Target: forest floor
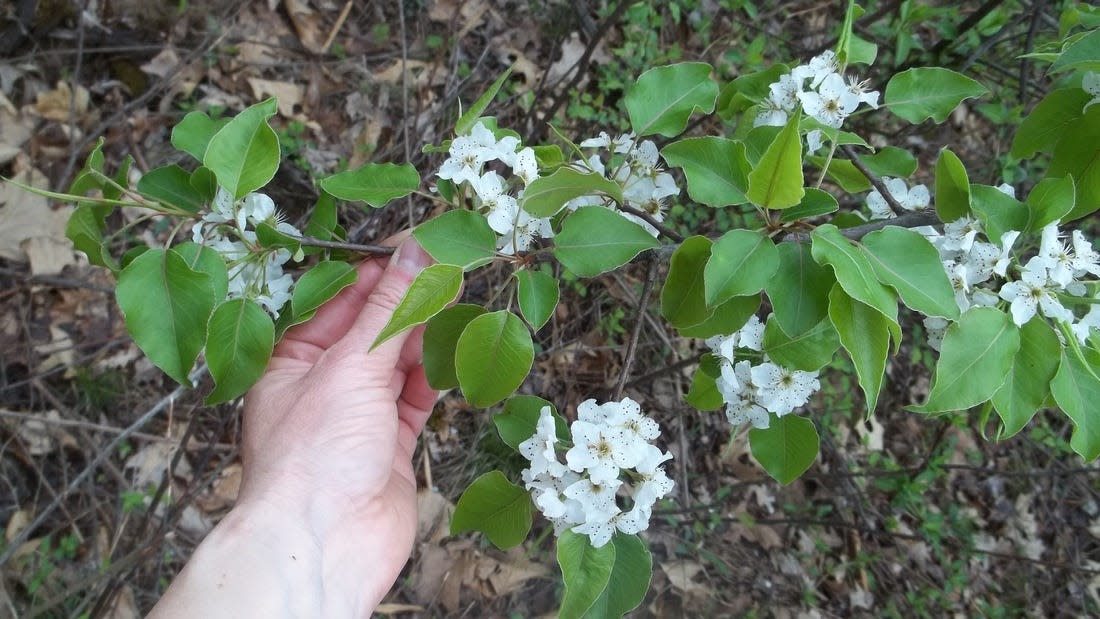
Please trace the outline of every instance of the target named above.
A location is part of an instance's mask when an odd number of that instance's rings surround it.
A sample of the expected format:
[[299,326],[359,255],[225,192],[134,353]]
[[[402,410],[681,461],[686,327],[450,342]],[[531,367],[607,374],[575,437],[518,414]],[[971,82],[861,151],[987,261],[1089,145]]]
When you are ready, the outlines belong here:
[[[555,127],[577,139],[623,130],[622,92],[645,67],[680,59],[706,60],[725,80],[764,61],[803,61],[831,45],[844,2],[729,2],[682,0],[650,4],[592,0],[440,0],[358,3],[330,0],[143,2],[132,0],[88,2],[82,19],[70,2],[11,0],[0,4],[0,175],[63,190],[101,137],[109,168],[131,154],[139,171],[181,159],[168,142],[170,128],[190,109],[232,113],[264,97],[278,96],[284,163],[268,192],[293,221],[304,217],[317,197],[314,176],[369,162],[412,161],[428,182],[441,156],[421,149],[450,137],[457,113],[510,65],[514,74],[489,113],[533,142],[547,139],[550,117],[569,112]],[[822,434],[822,454],[806,475],[788,486],[777,485],[750,457],[746,431],[732,431],[721,413],[699,413],[682,402],[701,343],[676,344],[657,320],[643,334],[627,393],[660,420],[676,488],[645,532],[655,560],[651,590],[635,616],[1080,616],[1100,614],[1100,469],[1084,463],[1067,448],[1070,426],[1064,416],[1044,413],[1016,437],[995,442],[979,415],[932,418],[904,410],[928,392],[930,356],[909,337],[888,368],[887,388],[872,419],[865,419],[861,394],[839,360],[808,410]],[[69,206],[0,187],[0,550],[18,544],[0,572],[0,617],[132,617],[146,614],[202,538],[233,504],[240,481],[239,403],[204,408],[208,379],[195,390],[179,388],[145,359],[127,334],[113,297],[112,275],[76,256],[64,235]],[[516,474],[523,465],[494,437],[489,411],[471,408],[456,394],[442,396],[415,458],[421,481],[419,535],[413,557],[378,614],[402,617],[552,617],[561,591],[550,538],[538,536],[512,552],[500,552],[476,535],[448,536],[449,514],[466,484],[494,467]],[[1033,22],[1046,31],[1058,16],[1042,2],[936,4],[959,24],[981,6],[995,5],[1010,18],[1000,29],[955,33],[895,19],[900,2],[871,2],[859,32],[893,51],[898,30],[946,64],[997,85],[996,108],[963,107],[944,126],[860,127],[874,144],[892,141],[917,153],[926,182],[938,150],[946,143],[994,185],[1011,135],[989,120],[1000,109],[1031,109],[1047,84],[1015,59]],[[529,389],[554,402],[574,402],[608,391],[616,383],[645,270],[631,269],[564,287],[562,303],[544,330]],[[433,215],[429,203],[376,210],[347,207],[340,213],[355,241],[372,242]],[[694,234],[716,233],[722,220],[673,209],[671,224]],[[502,274],[489,270],[465,286],[473,302]],[[880,89],[893,69],[888,61],[866,76]],[[693,129],[721,133],[722,120],[707,116]]]

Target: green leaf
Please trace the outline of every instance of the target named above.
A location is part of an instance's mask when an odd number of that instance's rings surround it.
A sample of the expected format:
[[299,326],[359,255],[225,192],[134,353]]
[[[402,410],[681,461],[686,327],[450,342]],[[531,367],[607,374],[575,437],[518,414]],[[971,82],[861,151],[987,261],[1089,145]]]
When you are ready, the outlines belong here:
[[339,199],[349,201],[362,201],[375,208],[383,207],[391,200],[406,196],[418,189],[421,180],[414,166],[409,163],[399,165],[391,163],[370,163],[354,170],[347,170],[321,180],[320,185],[328,193]]
[[320,307],[333,298],[342,290],[356,281],[358,273],[354,267],[344,261],[322,261],[301,276],[294,286],[291,301],[292,310],[295,321],[299,322],[309,319]]
[[98,205],[85,204],[77,207],[70,215],[66,225],[65,235],[73,244],[75,248],[85,254],[91,264],[108,268],[114,271],[118,271],[118,266],[114,259],[110,256],[104,242],[103,233],[106,229],[106,218],[112,208]]
[[1071,70],[1100,71],[1100,29],[1096,29],[1082,37],[1067,47],[1049,69],[1051,74]]
[[894,146],[886,146],[874,154],[861,157],[860,161],[874,174],[881,177],[887,176],[892,177],[907,178],[915,172],[918,164],[917,160],[910,152]]
[[661,313],[674,327],[681,328],[689,327],[702,323],[712,314],[704,298],[704,269],[711,254],[711,241],[704,236],[693,236],[683,241],[671,257],[668,275],[661,293]]
[[473,319],[486,313],[483,307],[470,304],[457,304],[443,310],[427,321],[423,337],[423,363],[428,383],[433,389],[442,390],[457,387],[459,383],[455,366],[456,349],[459,338],[466,327]]
[[735,297],[716,307],[708,318],[699,324],[679,329],[681,337],[706,338],[722,334],[728,334],[740,329],[759,308],[761,301],[761,295],[755,294],[750,296]]
[[201,198],[204,203],[212,201],[215,197],[218,189],[217,180],[215,174],[208,168],[200,165],[190,176],[189,183],[191,187]]
[[829,310],[830,320],[839,335],[840,342],[848,353],[853,362],[860,386],[864,393],[868,418],[874,413],[884,380],[886,363],[890,342],[891,326],[887,318],[869,306],[851,298],[838,284],[831,293]]
[[200,162],[204,161],[208,145],[214,136],[230,119],[215,121],[203,112],[194,111],[187,114],[173,129],[171,133],[171,145],[177,149],[188,153]]
[[[315,204],[311,213],[305,229],[305,235],[324,240],[332,240],[338,227],[336,199],[328,193],[322,191]],[[318,252],[321,248],[315,248]]]
[[592,277],[620,266],[628,262],[641,252],[659,246],[658,241],[643,228],[611,210],[597,206],[581,207],[564,219],[561,232],[555,239],[554,254],[560,262],[581,277]]
[[275,99],[268,99],[244,110],[222,127],[210,140],[202,161],[217,177],[218,183],[237,200],[265,185],[274,177],[281,159],[278,136],[266,121],[277,112]]
[[[724,398],[717,388],[715,375],[718,371],[717,362],[712,358],[704,357],[703,362],[694,372],[689,390],[684,397],[688,404],[701,411],[710,411],[720,409],[724,404]],[[712,367],[710,371],[703,368],[709,363]]]
[[773,315],[766,323],[763,342],[763,350],[775,363],[791,369],[811,372],[819,370],[831,361],[840,346],[837,331],[828,320],[823,320],[814,327],[798,336],[792,337],[784,332]]
[[966,169],[958,156],[948,149],[943,149],[940,153],[935,169],[935,209],[941,221],[952,222],[970,213],[970,185]]
[[972,184],[970,188],[971,200],[971,208],[976,217],[981,221],[983,230],[990,241],[995,244],[1000,244],[1002,235],[1009,230],[1024,231],[1027,227],[1029,216],[1028,208],[1022,203],[994,187],[986,185]]
[[492,471],[478,477],[465,491],[456,504],[450,530],[452,535],[469,531],[480,531],[498,548],[504,550],[518,545],[524,541],[531,527],[533,506],[528,493],[525,489],[510,482],[501,471]]
[[864,9],[856,4],[854,0],[848,0],[844,18],[841,24],[835,52],[841,67],[846,66],[850,61],[854,21],[864,13]]
[[773,418],[769,428],[749,430],[749,441],[752,454],[769,475],[785,486],[795,480],[811,466],[817,457],[820,439],[813,422],[808,419],[794,415],[788,415],[781,417]]
[[490,262],[496,254],[496,236],[483,215],[468,210],[451,210],[416,226],[412,234],[424,250],[439,263],[459,266],[466,270],[471,270]]
[[1020,123],[1012,142],[1010,153],[1013,157],[1021,159],[1029,158],[1038,152],[1050,152],[1063,136],[1069,126],[1083,115],[1083,109],[1090,99],[1089,95],[1081,88],[1074,87],[1055,90],[1046,95]]
[[900,339],[900,327],[897,327],[897,300],[894,294],[878,280],[875,270],[867,256],[849,240],[832,224],[826,224],[815,229],[811,236],[813,257],[820,263],[831,266],[838,282],[849,296],[870,306],[885,316],[898,331],[896,339]]
[[839,203],[833,195],[823,190],[815,188],[806,188],[804,196],[799,204],[781,212],[780,221],[785,222],[791,222],[836,212],[839,208]]
[[572,619],[582,617],[596,602],[607,587],[616,562],[616,544],[608,543],[599,548],[593,547],[587,536],[566,529],[557,539],[557,559],[562,572],[565,589],[558,615],[559,619]]
[[601,595],[588,610],[584,616],[593,619],[621,617],[641,604],[648,590],[652,574],[652,557],[644,541],[639,536],[617,533],[609,543],[615,547],[615,561],[608,582]]
[[988,93],[988,89],[978,82],[951,70],[938,67],[910,69],[894,75],[887,85],[884,95],[885,105],[896,115],[914,124],[930,118],[936,123],[942,123],[955,108],[965,99],[979,97]]
[[1040,317],[1035,317],[1020,328],[1020,347],[1013,359],[1012,368],[1005,381],[993,395],[993,405],[1003,423],[997,439],[1009,438],[1025,427],[1050,394],[1052,381],[1059,368],[1061,345],[1055,333],[1046,320]]
[[779,267],[764,288],[771,302],[776,319],[784,332],[792,336],[802,335],[828,317],[828,295],[836,280],[831,271],[813,260],[810,246],[798,243],[780,243],[777,247],[779,254]]
[[262,375],[271,356],[275,338],[275,328],[271,316],[253,300],[239,298],[226,301],[217,306],[210,317],[208,328],[209,335],[206,350],[206,361],[216,386],[204,401],[207,406],[231,400],[245,393]]
[[779,253],[773,241],[763,233],[746,230],[731,230],[714,242],[704,271],[705,291],[705,301],[708,306],[718,305],[733,297],[754,294],[762,290],[779,267]]
[[1055,148],[1047,176],[1052,177],[1063,177],[1072,175],[1076,185],[1075,206],[1062,222],[1063,224],[1090,214],[1100,208],[1100,148],[1096,148],[1100,141],[1100,105],[1094,105],[1080,118],[1071,123]]
[[770,84],[776,81],[790,70],[785,65],[775,64],[764,70],[742,75],[722,86],[717,101],[717,113],[723,120],[731,121],[739,114],[755,105],[761,100],[768,96]]
[[214,307],[214,290],[210,276],[190,268],[184,258],[172,250],[151,249],[135,259],[120,273],[116,293],[118,304],[124,315],[127,329],[141,349],[152,362],[181,384],[190,385],[188,375],[206,340],[207,322]]
[[441,311],[458,296],[463,278],[463,272],[461,268],[453,265],[437,264],[428,267],[419,273],[385,325],[371,346],[371,350],[406,329],[423,323]]
[[1028,194],[1026,202],[1029,212],[1028,231],[1037,232],[1047,225],[1063,219],[1075,208],[1075,184],[1071,175],[1063,178],[1043,178]]
[[486,408],[512,395],[529,373],[534,357],[533,343],[526,327],[518,317],[507,311],[503,310],[482,315],[475,318],[466,326],[458,340],[455,355],[457,377],[464,396],[472,406]]
[[713,112],[718,93],[718,86],[710,77],[712,68],[709,64],[697,62],[686,62],[651,69],[645,72],[629,87],[625,96],[625,103],[633,131],[638,137],[654,134],[672,138],[684,130],[690,117],[696,109],[706,114]]
[[539,397],[528,395],[519,395],[508,399],[505,403],[503,410],[493,415],[493,421],[503,442],[518,451],[520,444],[536,434],[537,424],[543,408],[549,407],[555,421],[556,435],[560,441],[570,441],[570,433],[568,425],[551,403]]
[[570,201],[581,196],[596,195],[606,195],[621,203],[623,199],[622,186],[594,172],[587,172],[569,167],[563,167],[548,176],[541,177],[533,181],[526,188],[519,204],[526,211],[537,217],[549,217],[556,214]]
[[686,177],[688,194],[694,201],[714,207],[743,204],[749,200],[745,195],[748,185],[747,175],[749,167],[744,144],[738,141],[708,136],[683,139],[667,145],[660,153],[669,166],[682,168]]
[[142,176],[136,186],[137,192],[160,202],[191,212],[197,212],[204,204],[204,197],[191,186],[191,175],[182,168],[176,165],[169,165],[151,170]]
[[498,93],[505,82],[510,76],[513,69],[510,67],[501,74],[455,123],[455,131],[456,135],[464,135],[470,132],[478,120],[491,103]]
[[521,313],[536,331],[546,324],[553,313],[559,299],[559,291],[557,278],[542,271],[534,271],[530,269],[522,269],[513,273],[517,280],[517,297]]
[[878,45],[867,40],[857,35],[853,35],[851,42],[851,49],[848,62],[850,64],[861,64],[872,65],[877,57],[878,49]]
[[948,328],[944,338],[929,397],[925,404],[910,408],[916,412],[929,413],[964,410],[990,399],[1005,381],[1012,368],[1014,357],[1020,347],[1020,332],[1007,314],[994,308],[978,307],[963,313],[959,321]]
[[1051,391],[1058,405],[1073,423],[1074,429],[1070,442],[1071,447],[1087,461],[1091,462],[1100,456],[1100,418],[1097,414],[1097,402],[1100,402],[1100,378],[1097,374],[1098,366],[1095,360],[1090,363],[1082,359],[1071,350],[1063,348],[1059,368],[1050,385]]
[[879,281],[893,288],[908,307],[929,316],[940,316],[953,320],[958,319],[959,311],[952,286],[945,271],[937,249],[923,236],[911,230],[894,226],[889,226],[864,236],[861,243]]
[[205,273],[211,277],[211,283],[214,294],[215,303],[219,303],[226,298],[228,291],[228,268],[224,257],[217,251],[209,247],[191,242],[187,242],[175,246],[171,249],[183,258],[191,269]]
[[802,162],[802,144],[799,129],[799,114],[792,114],[788,123],[779,133],[767,149],[757,165],[748,175],[748,190],[745,195],[756,205],[770,209],[782,209],[797,205],[801,202],[805,192]]
[[[861,193],[869,190],[872,186],[869,180],[850,161],[843,159],[832,159],[826,172],[827,177],[848,193]],[[825,165],[826,158],[820,156],[810,156],[805,159],[820,169]]]

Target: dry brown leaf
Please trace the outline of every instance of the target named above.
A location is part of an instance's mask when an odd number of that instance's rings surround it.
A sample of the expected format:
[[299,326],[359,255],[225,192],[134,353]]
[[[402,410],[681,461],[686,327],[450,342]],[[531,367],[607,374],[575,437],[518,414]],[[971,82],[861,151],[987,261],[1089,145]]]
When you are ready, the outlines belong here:
[[67,266],[77,263],[77,255],[74,251],[72,245],[67,239],[63,240],[54,238],[34,237],[23,241],[22,248],[30,264],[30,271],[32,275],[57,275]]
[[[171,464],[177,445],[167,442],[155,442],[142,447],[127,459],[123,469],[134,469],[133,487],[138,490],[144,490],[148,485],[158,485]],[[190,478],[190,467],[186,458],[181,458],[177,467],[174,472],[177,477]]]
[[[0,258],[21,262],[28,260],[23,244],[28,239],[41,238],[67,243],[65,236],[66,224],[73,207],[67,205],[57,209],[51,209],[46,198],[28,192],[10,183],[2,183],[0,187]],[[14,175],[13,180],[23,184],[42,189],[48,188],[48,181],[44,175],[33,168],[25,167]]]
[[488,3],[483,0],[437,0],[432,4],[428,14],[430,20],[450,24],[453,20],[460,28],[455,35],[455,39],[461,39],[471,30],[479,25],[483,20],[490,7]]
[[[565,78],[574,75],[573,68],[583,56],[588,46],[581,39],[579,33],[574,32],[561,43],[561,57],[547,69],[547,80],[548,84],[554,84]],[[605,64],[613,60],[607,51],[602,38],[589,57],[589,62],[594,62],[598,64]],[[579,87],[583,88],[587,77],[580,82]]]
[[238,496],[241,483],[243,470],[240,463],[232,463],[222,471],[210,490],[196,500],[196,504],[207,514],[218,512],[234,505]]
[[384,603],[378,605],[374,610],[375,613],[384,615],[388,615],[404,613],[412,613],[423,612],[427,609],[419,605],[405,604]]
[[251,77],[247,80],[252,91],[253,97],[258,100],[271,96],[276,97],[279,113],[286,118],[293,118],[300,115],[301,109],[296,112],[295,107],[301,105],[304,97],[304,86],[289,82],[263,79]]
[[445,537],[449,535],[449,523],[454,510],[454,505],[439,493],[429,489],[420,489],[417,494],[418,512],[417,539],[425,542],[436,543]]
[[22,146],[31,136],[33,127],[30,119],[23,117],[2,92],[0,92],[0,166],[12,160],[21,150]]
[[75,111],[75,119],[79,125],[89,112],[90,96],[89,91],[83,87],[78,85],[74,101],[73,91],[67,82],[59,81],[55,90],[38,93],[36,97],[36,102],[32,108],[33,112],[47,119],[62,122],[68,122]]
[[402,77],[403,73],[402,68],[405,67],[409,77],[408,82],[410,86],[418,88],[443,84],[447,79],[444,71],[431,69],[435,64],[413,59],[409,59],[403,62],[399,60],[393,61],[385,68],[372,74],[372,79],[380,83],[394,85],[399,85],[403,83]]
[[702,566],[695,561],[687,560],[677,560],[664,562],[660,567],[666,575],[671,585],[686,597],[697,596],[707,596],[709,592],[706,586],[693,580],[702,570]]
[[482,568],[492,566],[487,572],[479,570],[483,578],[488,580],[497,596],[505,596],[523,587],[530,580],[548,577],[551,573],[545,565],[530,562],[524,558],[524,551],[516,548],[517,552],[511,554],[509,562],[501,562],[489,557],[482,557]]
[[24,443],[29,454],[33,456],[40,456],[52,453],[59,447],[71,448],[79,446],[74,437],[57,424],[49,421],[57,421],[62,418],[57,410],[50,410],[43,413],[35,413],[35,417],[26,419],[21,423],[17,432],[20,438]]
[[412,587],[415,602],[429,606],[438,600],[458,557],[446,547],[434,544],[422,543],[416,559]]
[[318,54],[323,53],[323,44],[328,34],[322,30],[321,16],[310,7],[308,0],[283,0],[287,12],[302,44],[310,52]]
[[72,367],[75,358],[73,341],[70,335],[64,330],[52,324],[49,328],[51,336],[50,342],[36,345],[35,349],[41,359],[36,366],[36,371],[43,373],[58,367]]
[[5,528],[5,541],[9,542],[25,528],[31,521],[31,515],[29,511],[25,509],[20,509],[13,513]]

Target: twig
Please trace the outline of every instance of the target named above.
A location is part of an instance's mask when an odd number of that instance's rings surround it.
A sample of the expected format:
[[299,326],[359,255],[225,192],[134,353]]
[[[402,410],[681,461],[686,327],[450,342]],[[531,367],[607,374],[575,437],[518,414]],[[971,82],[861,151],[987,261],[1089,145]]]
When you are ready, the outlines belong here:
[[[409,163],[411,157],[409,135],[409,91],[407,62],[408,58],[408,45],[406,24],[404,8],[405,0],[398,0],[397,7],[399,19],[401,50],[402,94],[402,125],[404,160]],[[410,194],[406,199],[406,209],[409,229],[415,227],[413,208],[413,199]]]
[[646,277],[638,304],[638,312],[629,341],[623,366],[611,400],[620,400],[633,365],[645,315],[656,277],[659,264],[656,259],[650,257]]
[[[68,427],[96,432],[108,433],[118,435],[127,429],[118,427],[86,421],[57,418],[48,418],[44,414],[32,413],[25,413],[0,409],[0,417],[8,418],[21,421],[36,421],[48,425]],[[178,440],[173,438],[141,432],[131,432],[130,437],[148,441],[177,444]],[[216,444],[216,450],[225,451],[236,448],[227,444]]]
[[338,33],[344,24],[349,14],[353,4],[352,0],[347,0],[327,38],[324,42],[321,49],[321,55],[327,54],[329,49]]
[[336,249],[350,251],[357,253],[372,255],[391,255],[395,252],[395,247],[362,244],[333,241],[328,241],[311,237],[302,237],[300,241],[302,245],[331,249]]
[[[1028,32],[1024,47],[1025,54],[1031,52],[1034,46],[1034,40],[1043,12],[1045,2],[1041,1],[1037,1],[1033,3],[1033,9]],[[1019,80],[1019,100],[1021,104],[1027,103],[1027,97],[1028,83],[1030,76],[1031,59],[1026,56],[1021,58]]]
[[843,145],[839,147],[845,154],[856,168],[867,178],[878,192],[879,192],[895,214],[899,214],[905,212],[905,210],[880,179],[863,164],[853,148],[849,145]]
[[[61,504],[63,500],[89,478],[102,463],[115,454],[119,445],[147,424],[189,388],[181,385],[159,401],[108,443],[94,458],[38,516],[15,536],[0,555],[0,566],[5,565],[35,530],[43,524],[46,520]],[[207,371],[207,366],[203,363],[189,375],[189,380],[198,381]]]
[[18,270],[0,267],[0,275],[19,278],[29,283],[46,285],[61,288],[83,289],[112,294],[114,293],[114,288],[77,280],[59,277],[35,275],[23,273]]
[[640,209],[624,204],[620,204],[619,210],[636,216],[644,220],[663,234],[678,243],[682,243],[685,237],[674,230],[666,226],[648,213]]
[[930,50],[930,54],[937,56],[946,49],[964,38],[961,36],[979,23],[986,15],[1003,2],[1003,0],[989,0],[973,12],[960,24],[958,29],[952,37],[944,37]]

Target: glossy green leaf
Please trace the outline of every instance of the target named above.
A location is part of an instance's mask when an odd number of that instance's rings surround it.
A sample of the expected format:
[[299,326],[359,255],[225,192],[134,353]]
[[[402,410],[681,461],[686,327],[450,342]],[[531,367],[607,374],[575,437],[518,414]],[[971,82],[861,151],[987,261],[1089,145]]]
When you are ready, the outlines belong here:
[[718,305],[733,297],[754,294],[762,290],[779,267],[779,253],[773,241],[763,233],[747,230],[731,230],[714,242],[704,271],[705,291],[705,301],[708,306]]
[[770,209],[783,209],[798,205],[805,194],[802,158],[802,143],[799,131],[799,114],[792,114],[790,120],[767,149],[756,166],[748,175],[748,189],[746,195],[750,201],[759,206]]
[[356,281],[358,273],[354,267],[344,261],[322,261],[301,276],[294,286],[291,301],[291,305],[295,321],[299,322],[309,319],[317,309],[333,298],[342,290]]
[[768,96],[769,92],[769,86],[790,70],[783,64],[774,64],[764,70],[741,75],[721,87],[718,98],[716,108],[717,113],[723,120],[730,121]]
[[546,407],[550,407],[555,423],[556,435],[560,441],[570,441],[570,432],[567,423],[558,413],[551,403],[539,397],[528,395],[517,395],[507,400],[502,410],[493,415],[493,421],[503,442],[518,451],[520,443],[524,442],[535,434],[542,409]]
[[371,350],[406,329],[423,323],[441,311],[458,296],[463,278],[462,268],[453,265],[437,264],[428,267],[419,273],[385,325],[371,346]]
[[1029,216],[1027,231],[1037,232],[1050,223],[1064,219],[1075,207],[1075,184],[1072,176],[1062,178],[1045,178],[1033,187],[1026,200]]
[[658,134],[668,137],[674,137],[685,129],[691,115],[697,110],[707,114],[713,112],[718,93],[718,86],[710,77],[712,68],[709,64],[698,62],[686,62],[649,69],[645,72],[629,87],[625,96],[625,103],[633,131],[638,136]]
[[239,298],[223,302],[215,308],[209,320],[206,359],[211,374],[217,386],[206,398],[205,405],[210,405],[231,400],[245,393],[262,375],[270,359],[275,339],[275,328],[271,316],[253,300]]
[[426,323],[423,339],[423,363],[428,383],[434,389],[442,390],[457,387],[459,382],[456,372],[456,349],[459,338],[466,327],[473,319],[486,313],[485,309],[479,305],[465,304],[457,304],[439,312]]
[[[859,193],[867,191],[873,187],[864,174],[857,169],[851,161],[834,158],[829,164],[826,174],[828,178],[849,193]],[[820,169],[825,165],[826,158],[822,156],[810,156],[805,159]]]
[[115,272],[119,268],[116,262],[110,256],[104,244],[103,234],[106,229],[106,218],[112,208],[98,205],[83,204],[77,207],[70,215],[66,225],[65,235],[73,244],[75,248],[85,254],[91,264],[108,268]]
[[421,178],[412,164],[370,163],[354,170],[343,171],[320,181],[321,188],[338,199],[349,201],[362,201],[375,208],[383,207],[391,200],[406,196],[418,189]]
[[839,208],[839,203],[833,195],[823,190],[815,188],[806,188],[804,196],[799,204],[781,211],[781,222],[791,222],[836,212]]
[[914,124],[930,118],[937,123],[942,123],[955,108],[965,99],[979,97],[988,93],[988,89],[977,81],[945,68],[935,67],[910,69],[894,75],[887,84],[884,95],[885,105],[896,115]]
[[917,160],[909,151],[893,146],[887,146],[880,149],[875,153],[861,157],[860,161],[874,174],[880,177],[891,177],[908,178],[915,172],[918,164]]
[[[689,390],[684,397],[688,404],[701,411],[711,411],[720,409],[724,404],[724,398],[717,388],[715,375],[718,371],[717,364],[712,358],[704,357],[703,363],[694,372]],[[713,366],[712,371],[703,368],[708,362]]]
[[546,324],[556,308],[559,298],[559,291],[557,278],[545,272],[528,269],[522,269],[513,273],[517,280],[517,298],[522,315],[536,331]]
[[940,153],[935,169],[935,209],[942,222],[952,222],[970,213],[970,185],[967,171],[958,156],[948,149],[943,149]]
[[188,375],[206,340],[207,323],[215,303],[213,286],[210,276],[190,268],[184,258],[172,250],[152,249],[133,260],[119,275],[116,298],[125,318],[127,329],[141,349],[151,361],[179,383],[190,386]]
[[308,220],[305,230],[305,235],[324,240],[333,240],[335,231],[339,228],[336,204],[336,199],[328,193],[322,191],[315,204]]
[[[821,264],[826,264],[832,267],[837,280],[849,296],[870,306],[885,316],[893,325],[897,325],[897,300],[894,294],[879,281],[874,268],[867,256],[832,224],[826,224],[815,229],[811,236],[813,257]],[[900,339],[900,331],[896,338]]]
[[686,177],[688,193],[692,200],[709,206],[718,207],[747,203],[748,199],[745,195],[748,185],[747,177],[749,166],[743,142],[710,136],[683,139],[668,145],[662,149],[661,154],[669,166],[682,168]]
[[219,303],[226,298],[228,291],[228,269],[224,256],[210,247],[191,242],[187,242],[175,246],[171,249],[185,259],[188,266],[194,270],[205,273],[210,276],[215,303]]
[[151,170],[142,176],[136,187],[137,192],[160,202],[191,212],[197,212],[204,204],[204,196],[192,187],[190,174],[177,165],[169,165]]
[[749,433],[750,448],[753,455],[769,475],[785,486],[795,480],[811,466],[818,456],[820,439],[813,422],[805,418],[790,414],[780,417],[771,419],[770,427],[765,429],[752,429]]
[[281,158],[278,136],[266,121],[277,112],[275,99],[268,99],[244,110],[222,127],[211,137],[202,161],[216,176],[218,184],[237,199],[266,185],[274,176],[279,166]]
[[704,298],[704,269],[711,254],[711,241],[704,236],[693,236],[683,241],[671,257],[668,275],[661,292],[661,315],[675,327],[680,328],[690,327],[702,323],[712,314]]
[[555,215],[570,201],[581,196],[596,195],[609,196],[617,202],[623,202],[622,186],[593,171],[583,171],[570,167],[562,167],[550,175],[541,177],[531,182],[525,189],[519,206],[536,217],[549,217]]
[[799,335],[792,337],[784,332],[773,315],[766,323],[763,342],[763,351],[774,362],[785,367],[802,371],[818,371],[831,361],[840,346],[837,331],[828,320],[821,321],[818,325]]
[[172,146],[191,155],[200,162],[204,160],[208,145],[214,136],[230,119],[215,121],[203,112],[194,111],[188,113],[172,130],[170,139]]
[[864,393],[868,417],[873,414],[884,382],[886,362],[890,346],[891,326],[887,318],[873,308],[849,297],[838,284],[831,293],[829,310],[830,320],[839,336],[840,341],[852,360],[860,386]]
[[452,210],[426,221],[415,228],[413,234],[420,246],[439,263],[459,266],[467,271],[489,263],[496,254],[496,243],[497,237],[484,216],[472,211],[462,210]]
[[1090,99],[1089,95],[1081,88],[1074,87],[1055,90],[1047,94],[1020,123],[1016,130],[1009,154],[1020,159],[1029,158],[1038,152],[1051,152],[1071,124],[1082,116],[1084,107]]
[[995,393],[992,402],[1002,423],[998,438],[1003,439],[1013,436],[1025,427],[1050,394],[1052,381],[1059,368],[1061,347],[1057,336],[1047,321],[1040,317],[1035,317],[1020,328],[1020,347],[1013,359],[1012,368],[1005,381]]
[[953,289],[945,271],[937,249],[923,236],[911,230],[894,226],[889,226],[864,236],[861,242],[862,248],[869,260],[879,281],[893,288],[908,307],[929,316],[940,316],[953,320],[958,318],[959,312]]
[[658,241],[643,228],[609,209],[597,206],[580,208],[565,218],[561,233],[556,236],[554,254],[560,262],[575,273],[584,277],[591,277],[616,268],[628,262],[641,252],[659,246]]
[[200,165],[190,176],[189,183],[192,189],[201,197],[203,202],[210,202],[215,198],[218,188],[216,175],[210,169]]
[[1002,235],[1009,230],[1023,231],[1027,228],[1029,217],[1029,211],[1027,206],[993,186],[973,184],[970,187],[971,200],[971,208],[976,217],[981,221],[983,230],[990,241],[995,244],[1000,244]]
[[1100,105],[1092,105],[1083,116],[1070,124],[1056,146],[1047,175],[1053,177],[1073,176],[1076,191],[1075,206],[1063,221],[1063,224],[1091,214],[1100,208],[1100,148],[1096,148],[1100,141]]
[[1100,400],[1100,362],[1095,351],[1085,351],[1091,358],[1087,360],[1081,358],[1069,349],[1063,349],[1059,368],[1050,385],[1051,391],[1057,404],[1073,423],[1074,429],[1069,443],[1074,451],[1090,462],[1100,456],[1100,415],[1097,415],[1097,404]]
[[518,545],[524,541],[531,527],[533,506],[528,492],[523,488],[512,483],[499,471],[492,471],[478,477],[463,493],[456,504],[450,530],[452,535],[469,531],[480,531],[498,548],[504,550]]
[[777,247],[779,255],[779,267],[764,288],[771,302],[776,319],[784,332],[792,336],[803,334],[828,317],[828,295],[836,279],[829,268],[819,265],[812,257],[811,248],[803,243],[780,243]]
[[1095,29],[1069,45],[1053,63],[1050,68],[1050,73],[1057,73],[1071,70],[1100,71],[1100,29]]
[[741,328],[758,309],[761,302],[761,294],[755,294],[741,297],[735,297],[715,307],[709,317],[701,323],[678,330],[682,337],[704,338],[731,333]]
[[606,587],[584,616],[593,619],[600,619],[621,617],[641,604],[648,590],[652,574],[652,557],[644,541],[638,536],[619,533],[614,536],[609,545],[615,546],[615,561]]
[[925,404],[912,408],[915,412],[930,413],[964,410],[990,399],[1005,381],[1011,370],[1014,358],[1020,347],[1020,332],[1007,314],[994,308],[978,307],[966,311],[959,321],[949,326],[943,341],[928,400]]
[[503,310],[482,315],[471,320],[458,339],[455,356],[456,374],[464,396],[471,405],[481,408],[486,408],[512,395],[530,372],[534,356],[533,342],[527,328],[519,318],[510,312]]
[[468,109],[459,118],[455,124],[455,131],[456,135],[463,135],[468,134],[499,92],[501,88],[510,76],[512,72],[511,66],[503,72]]
[[607,587],[615,565],[616,544],[608,543],[599,548],[593,547],[587,536],[567,530],[557,537],[557,559],[562,572],[565,589],[558,615],[559,619],[573,619],[581,617],[594,605]]

